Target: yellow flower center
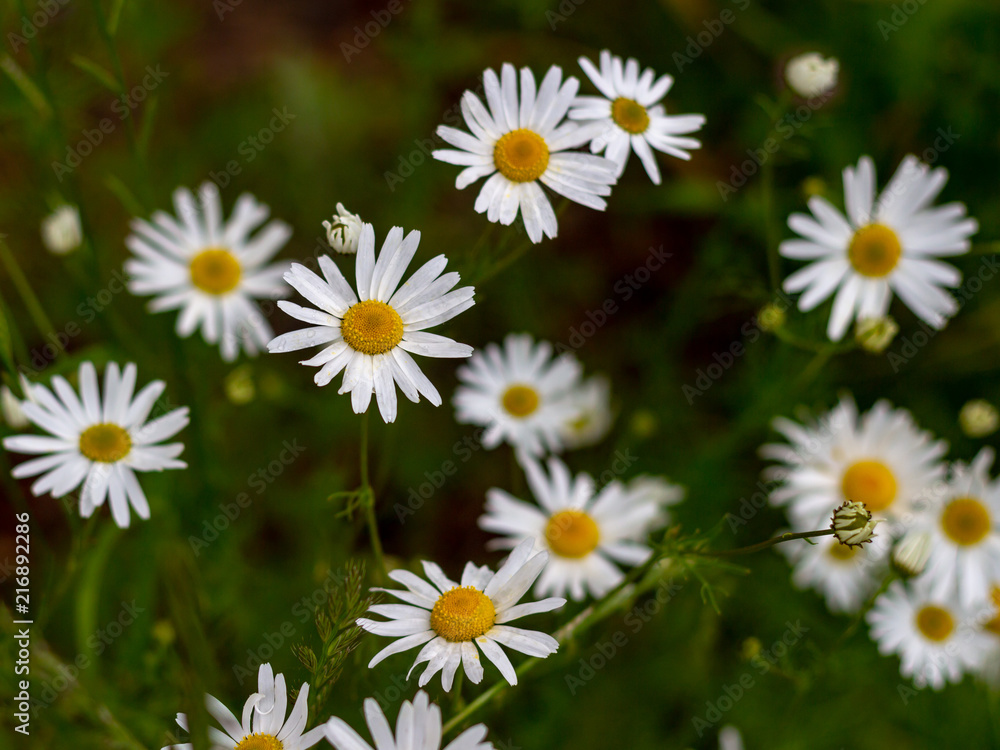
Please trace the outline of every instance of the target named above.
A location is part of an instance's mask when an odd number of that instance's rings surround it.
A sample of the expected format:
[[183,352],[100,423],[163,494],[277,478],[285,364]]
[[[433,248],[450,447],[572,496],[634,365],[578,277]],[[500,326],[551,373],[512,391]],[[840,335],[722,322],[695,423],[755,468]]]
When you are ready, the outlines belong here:
[[538,392],[529,386],[517,384],[509,387],[504,393],[502,399],[503,408],[512,416],[519,418],[527,417],[536,411],[540,401]]
[[958,545],[969,546],[979,543],[989,533],[991,526],[991,518],[988,510],[980,500],[970,497],[963,497],[952,500],[946,507],[941,518],[941,526],[946,535]]
[[842,491],[845,499],[864,503],[871,512],[883,511],[894,502],[897,492],[897,484],[893,473],[880,461],[864,460],[855,463],[846,470],[842,479]]
[[190,271],[192,284],[206,293],[217,295],[222,295],[234,289],[240,281],[242,272],[241,265],[231,252],[223,248],[209,248],[197,254],[190,262]]
[[344,315],[341,325],[341,333],[344,340],[354,350],[370,355],[381,354],[389,351],[399,344],[403,335],[403,321],[399,314],[386,303],[374,300],[366,300],[351,306]]
[[283,750],[283,744],[274,735],[254,733],[248,735],[235,746],[234,750]]
[[854,558],[858,553],[861,548],[860,546],[849,546],[841,543],[836,540],[829,544],[827,551],[830,556],[839,562],[845,562]]
[[916,613],[916,625],[920,632],[929,640],[939,642],[946,640],[951,634],[955,626],[953,617],[946,609],[933,605],[926,605]]
[[[1000,636],[1000,613],[982,627],[995,635]],[[990,593],[991,601],[994,607],[1000,608],[1000,586],[994,585],[992,588]]]
[[552,551],[563,557],[578,559],[586,556],[597,547],[599,540],[599,529],[596,523],[587,513],[577,510],[563,510],[550,517],[545,528],[545,537]]
[[544,139],[533,131],[521,128],[505,134],[497,142],[494,148],[494,164],[502,175],[513,182],[521,183],[535,180],[543,174],[548,166],[550,152]]
[[435,603],[430,616],[430,623],[433,630],[447,641],[452,642],[471,641],[485,634],[493,627],[496,614],[494,606],[490,598],[472,586],[463,586],[454,588],[442,594]]
[[633,134],[639,134],[645,132],[649,126],[650,120],[646,108],[634,100],[623,97],[619,97],[613,101],[611,110],[613,121],[626,132]]
[[120,426],[110,423],[102,423],[93,425],[82,432],[79,439],[79,450],[84,456],[92,461],[106,463],[115,463],[128,455],[132,447],[132,443],[129,433]]
[[886,276],[895,268],[902,254],[902,248],[898,237],[892,229],[880,224],[870,224],[856,230],[848,249],[849,260],[857,272],[867,277],[878,278]]

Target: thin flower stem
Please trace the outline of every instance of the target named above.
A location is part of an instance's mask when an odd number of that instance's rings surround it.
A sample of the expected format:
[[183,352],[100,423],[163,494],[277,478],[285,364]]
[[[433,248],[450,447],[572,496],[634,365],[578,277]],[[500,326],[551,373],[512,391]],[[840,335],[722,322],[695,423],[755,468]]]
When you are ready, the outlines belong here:
[[4,240],[0,238],[0,258],[11,280],[23,301],[36,328],[41,335],[55,340],[55,329],[45,312],[41,303],[11,250]]
[[776,545],[783,542],[798,539],[802,539],[833,535],[835,530],[829,529],[793,533],[789,532],[753,545],[730,550],[691,550],[685,554],[714,557],[727,557],[753,553]]
[[[534,243],[526,236],[523,241],[513,250],[502,258],[491,268],[474,280],[475,284],[482,284],[497,275],[521,257]],[[569,200],[564,198],[555,210],[558,219],[569,205]]]
[[384,582],[387,577],[387,570],[385,564],[382,546],[379,535],[375,510],[375,494],[369,480],[368,453],[369,431],[369,413],[367,410],[361,417],[360,466],[362,503],[364,507],[372,551],[376,561],[376,573],[380,582]]

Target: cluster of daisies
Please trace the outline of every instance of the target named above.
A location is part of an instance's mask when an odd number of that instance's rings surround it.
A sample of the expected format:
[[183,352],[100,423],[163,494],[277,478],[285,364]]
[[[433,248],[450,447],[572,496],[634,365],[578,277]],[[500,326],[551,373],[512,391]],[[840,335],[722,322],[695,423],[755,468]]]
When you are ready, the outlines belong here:
[[[544,659],[560,647],[555,636],[511,625],[515,620],[609,593],[625,579],[624,569],[651,559],[650,535],[668,523],[668,509],[684,492],[661,477],[613,478],[600,485],[588,474],[573,474],[558,454],[600,442],[613,422],[609,382],[600,376],[585,378],[577,358],[521,333],[478,350],[431,331],[475,305],[474,293],[438,254],[403,280],[419,248],[420,232],[393,227],[378,245],[374,228],[341,206],[325,227],[331,249],[354,260],[353,283],[330,255],[291,265],[273,261],[292,231],[251,195],[241,195],[226,221],[217,186],[206,182],[196,194],[182,187],[174,193],[174,212],[133,220],[126,269],[131,293],[151,297],[151,312],[177,311],[176,333],[183,338],[198,330],[228,363],[243,353],[313,351],[300,363],[315,370],[314,383],[324,387],[336,379],[359,415],[375,405],[386,424],[397,415],[397,388],[409,401],[442,405],[442,397],[414,357],[466,359],[453,400],[457,422],[479,426],[485,448],[509,443],[526,475],[529,500],[492,487],[478,523],[509,556],[496,571],[468,563],[457,581],[426,560],[422,576],[400,568],[388,574],[402,589],[382,589],[399,602],[373,605],[359,627],[392,640],[368,665],[419,647],[410,671],[422,665],[419,688],[438,675],[449,692],[460,668],[473,685],[484,679],[483,655],[512,686],[518,675],[505,649]],[[985,450],[969,465],[943,463],[946,446],[917,428],[909,414],[881,402],[862,417],[848,398],[816,424],[775,423],[790,442],[763,447],[778,485],[770,498],[787,509],[794,531],[814,530],[834,514],[835,538],[789,548],[796,584],[818,587],[834,611],[858,611],[892,564],[905,577],[879,596],[867,617],[881,651],[901,654],[903,673],[935,688],[1000,659],[1000,484],[989,476],[993,455]],[[469,90],[460,99],[467,131],[441,125],[437,135],[452,148],[432,152],[435,159],[463,167],[455,182],[459,190],[485,178],[473,208],[491,221],[510,226],[519,214],[532,243],[557,236],[557,218],[547,191],[600,211],[634,151],[653,183],[662,181],[654,151],[689,160],[703,115],[668,115],[662,102],[674,79],[603,51],[597,64],[583,57],[578,63],[597,93],[579,95],[580,81],[553,65],[538,84],[532,71],[507,64],[483,74],[485,101]],[[908,157],[876,200],[873,162],[866,157],[844,172],[846,216],[818,195],[808,202],[813,216],[793,214],[788,224],[801,238],[781,243],[782,256],[811,263],[785,280],[785,290],[802,293],[798,307],[808,312],[835,293],[828,335],[838,341],[854,320],[860,328],[887,316],[893,292],[927,324],[940,328],[958,305],[943,288],[959,285],[958,270],[936,258],[964,253],[977,226],[959,202],[933,207],[948,175]],[[116,524],[128,527],[132,512],[147,520],[151,509],[135,473],[183,468],[181,443],[165,443],[189,423],[187,408],[157,407],[166,384],[156,380],[136,392],[136,365],[107,364],[101,388],[93,362],[80,365],[77,391],[59,375],[47,387],[22,380],[24,419],[49,434],[5,437],[5,449],[35,456],[14,468],[14,477],[34,477],[33,494],[64,496],[80,488],[79,511],[86,518],[107,501]],[[325,738],[339,750],[371,750],[368,742],[337,717],[306,732],[308,684],[303,684],[291,712],[284,677],[265,665],[239,719],[211,695],[206,708],[220,726],[209,731],[213,745],[228,750],[305,750]],[[442,739],[441,712],[421,690],[399,710],[395,733],[374,699],[365,702],[365,716],[377,750],[439,750]],[[804,57],[788,67],[789,84],[809,97],[827,90],[836,79],[836,62]],[[81,243],[78,214],[65,207],[42,228],[47,245],[65,252]],[[256,301],[268,299],[305,327],[276,336]],[[447,746],[450,750],[488,750],[485,726],[468,729]],[[872,535],[871,513],[885,524],[879,545],[859,546]],[[736,730],[726,729],[725,745],[740,746]],[[288,301],[293,289],[308,305]]]
[[900,655],[902,672],[920,686],[939,688],[972,672],[995,684],[1000,673],[1000,482],[991,476],[993,449],[983,448],[970,464],[946,461],[947,444],[919,427],[909,412],[881,401],[861,415],[851,397],[844,397],[833,410],[804,425],[781,417],[773,425],[788,441],[762,446],[761,455],[776,462],[764,474],[775,485],[769,497],[773,504],[784,507],[794,531],[818,528],[831,511],[847,501],[861,502],[880,521],[879,534],[869,545],[849,547],[827,539],[815,545],[780,545],[794,566],[793,579],[798,586],[818,589],[833,612],[859,612],[891,572],[896,579],[876,599],[867,615],[872,637],[882,653]]

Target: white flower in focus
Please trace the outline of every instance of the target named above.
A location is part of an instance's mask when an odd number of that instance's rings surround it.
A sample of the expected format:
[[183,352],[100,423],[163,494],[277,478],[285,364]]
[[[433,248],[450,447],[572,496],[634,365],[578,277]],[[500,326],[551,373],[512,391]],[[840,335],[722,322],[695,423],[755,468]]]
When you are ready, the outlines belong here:
[[363,223],[358,215],[353,214],[346,209],[342,203],[336,203],[337,212],[330,221],[322,221],[323,226],[326,230],[328,243],[336,252],[344,254],[355,254],[358,249],[358,245],[363,227]]
[[899,326],[891,316],[875,317],[862,318],[857,321],[855,335],[856,342],[866,351],[876,354],[882,353],[892,342],[899,330]]
[[907,585],[895,580],[886,592],[877,598],[871,611],[866,615],[871,637],[882,655],[897,654],[901,658],[900,671],[903,676],[910,677],[918,687],[929,686],[937,691],[947,683],[959,683],[964,674],[980,665],[990,646],[987,636],[975,625],[976,613],[962,608],[953,598],[934,595],[923,585]]
[[784,280],[783,289],[790,293],[803,292],[797,306],[806,313],[834,294],[833,307],[826,331],[830,339],[840,341],[853,319],[885,317],[894,293],[922,320],[939,330],[958,309],[958,303],[944,288],[958,286],[962,275],[955,267],[937,260],[935,256],[952,256],[966,253],[970,246],[969,237],[979,229],[976,220],[967,217],[964,204],[956,202],[936,207],[931,205],[948,180],[945,168],[930,169],[911,155],[905,158],[882,193],[875,199],[875,168],[869,156],[860,158],[857,168],[847,167],[843,173],[847,217],[818,195],[808,201],[813,216],[797,213],[790,215],[787,225],[802,238],[782,241],[779,250],[783,257],[810,262]]
[[557,233],[557,219],[551,204],[541,185],[568,199],[597,210],[605,210],[605,199],[616,180],[616,164],[604,158],[571,150],[591,140],[595,128],[584,127],[564,119],[579,87],[579,81],[571,76],[563,82],[561,68],[552,65],[537,90],[534,75],[527,67],[520,70],[520,88],[515,67],[504,63],[500,79],[492,69],[484,71],[483,80],[489,112],[476,94],[466,90],[461,99],[461,111],[471,134],[445,125],[437,127],[437,135],[457,149],[434,150],[431,155],[437,160],[465,167],[456,178],[456,189],[462,189],[483,177],[488,177],[475,201],[475,212],[487,214],[488,221],[511,225],[520,212],[529,239],[536,244],[545,236],[553,239]]
[[43,243],[50,252],[59,255],[66,254],[77,249],[82,241],[82,229],[78,207],[64,204],[55,209],[52,213],[45,217],[41,224],[41,234]]
[[774,419],[774,428],[788,439],[788,444],[768,444],[759,449],[762,456],[781,463],[764,471],[764,478],[781,484],[771,492],[771,503],[786,507],[796,529],[815,529],[825,524],[834,510],[848,500],[863,503],[874,516],[892,521],[904,518],[935,483],[945,476],[946,467],[941,460],[947,450],[947,443],[934,439],[930,433],[919,429],[908,411],[894,408],[886,401],[880,401],[860,417],[852,397],[843,397],[838,406],[814,423],[802,425],[784,418]]
[[241,348],[252,357],[274,336],[270,326],[252,300],[277,298],[286,295],[288,289],[280,279],[288,264],[265,265],[281,248],[291,235],[291,228],[276,219],[255,231],[268,217],[269,209],[247,193],[239,197],[229,221],[223,221],[219,190],[213,182],[201,185],[197,199],[187,188],[180,188],[173,193],[177,217],[157,210],[150,221],[136,219],[131,222],[133,233],[124,241],[135,256],[126,261],[125,269],[130,276],[128,287],[133,294],[154,296],[148,307],[153,313],[179,309],[176,326],[177,335],[187,337],[200,327],[205,342],[219,344],[224,361],[235,361]]
[[80,500],[80,515],[86,519],[109,498],[112,516],[118,527],[127,528],[130,522],[130,505],[142,520],[150,517],[149,504],[135,473],[187,467],[177,458],[184,448],[181,443],[159,444],[184,428],[189,420],[187,407],[175,409],[150,421],[146,421],[156,401],[165,388],[164,381],[153,381],[133,396],[137,372],[135,364],[127,364],[122,371],[113,361],[105,369],[103,396],[99,390],[94,364],[86,360],[79,367],[79,396],[63,377],[52,377],[52,391],[41,385],[30,385],[29,399],[21,403],[24,414],[33,423],[47,432],[49,436],[19,435],[5,438],[2,445],[10,451],[41,456],[15,466],[11,476],[19,478],[43,475],[30,487],[35,496],[47,494],[60,498],[83,484]]
[[1000,580],[1000,480],[991,478],[990,469],[995,458],[992,448],[982,448],[970,465],[954,463],[947,484],[930,505],[919,515],[913,528],[928,532],[932,537],[931,554],[921,580],[926,581],[936,596],[957,595],[962,605],[968,607],[988,598],[992,582]]
[[569,394],[569,399],[573,402],[575,411],[572,417],[564,424],[562,438],[566,448],[575,449],[594,445],[600,442],[609,432],[613,418],[611,407],[610,382],[605,377],[595,376],[583,382]]
[[785,78],[790,87],[799,95],[808,98],[819,96],[831,90],[837,85],[839,70],[839,61],[835,58],[824,59],[818,52],[811,52],[801,54],[791,59],[787,64],[785,70]]
[[[288,694],[283,674],[274,675],[270,664],[262,664],[258,673],[258,691],[248,698],[243,709],[241,722],[222,702],[210,695],[205,696],[207,710],[222,728],[208,727],[211,750],[307,750],[325,737],[326,725],[321,725],[309,731],[304,731],[308,721],[308,705],[309,683],[303,683],[293,707],[286,717]],[[186,731],[190,730],[187,715],[179,712],[176,719],[178,725]],[[161,750],[192,750],[192,743],[167,746]]]
[[625,62],[605,49],[600,54],[600,70],[586,57],[579,58],[579,64],[602,96],[580,96],[575,99],[568,117],[598,128],[590,144],[592,153],[602,153],[616,165],[618,177],[622,174],[631,153],[636,152],[653,184],[660,184],[661,177],[653,149],[684,160],[692,158],[688,150],[700,148],[701,144],[697,139],[682,136],[695,132],[705,124],[705,117],[699,114],[667,115],[661,102],[673,84],[674,78],[667,74],[657,78],[650,67],[641,72],[638,61],[631,57]]
[[575,357],[568,353],[553,357],[552,346],[547,342],[535,342],[528,334],[508,334],[501,347],[494,343],[488,344],[456,372],[462,384],[456,389],[453,401],[458,423],[486,426],[481,443],[490,450],[505,441],[520,451],[539,456],[547,451],[558,452],[565,446],[566,426],[580,414],[575,397],[580,386],[582,367]]
[[401,285],[402,278],[417,249],[421,232],[412,231],[404,237],[402,227],[395,227],[388,233],[376,262],[374,229],[365,223],[360,240],[356,263],[357,295],[329,256],[318,258],[323,278],[296,262],[283,278],[319,310],[284,301],[277,303],[284,312],[311,326],[278,336],[267,345],[271,353],[289,352],[324,345],[322,351],[300,364],[322,368],[314,375],[314,383],[323,387],[344,370],[340,394],[351,392],[353,412],[360,414],[367,410],[374,392],[383,421],[394,422],[397,410],[396,386],[410,401],[417,403],[421,394],[437,407],[442,403],[440,394],[411,357],[411,353],[434,358],[463,358],[472,355],[472,347],[426,331],[474,306],[474,287],[452,288],[460,281],[458,272],[441,274],[448,262],[443,254],[428,261]]
[[1000,415],[993,405],[982,399],[975,399],[967,402],[962,408],[959,415],[959,423],[964,433],[968,436],[974,438],[982,438],[994,433],[1000,425]]
[[529,486],[537,504],[525,502],[498,488],[487,491],[486,513],[478,520],[482,529],[502,536],[490,544],[496,548],[510,548],[530,540],[538,550],[548,550],[548,563],[535,588],[536,596],[567,594],[579,602],[587,593],[598,599],[620,583],[624,577],[619,565],[640,565],[650,557],[652,550],[644,544],[652,524],[663,517],[662,495],[652,492],[630,493],[620,481],[612,481],[597,492],[592,478],[586,474],[571,475],[565,464],[553,457],[547,461],[548,473],[531,457],[522,457],[522,463]]
[[919,576],[925,569],[932,550],[933,540],[929,532],[911,530],[904,535],[894,546],[892,550],[892,565],[902,575],[909,577]]
[[369,669],[391,655],[423,645],[410,671],[423,662],[429,663],[417,682],[421,688],[440,670],[443,689],[449,692],[460,665],[473,684],[480,684],[484,674],[477,646],[511,685],[517,684],[517,675],[501,644],[536,658],[544,658],[557,651],[558,641],[546,634],[505,624],[526,615],[551,611],[565,605],[565,598],[549,598],[535,602],[517,604],[544,568],[548,557],[546,553],[533,553],[533,543],[529,540],[515,547],[501,568],[494,574],[487,566],[479,567],[467,562],[460,584],[448,579],[437,564],[423,562],[424,571],[433,585],[409,571],[397,569],[390,572],[389,577],[405,586],[406,590],[379,589],[407,603],[373,605],[368,611],[389,618],[386,622],[362,618],[356,623],[366,631],[399,639],[378,653],[369,663]]
[[[398,716],[394,734],[377,700],[370,697],[364,703],[365,718],[375,745],[374,750],[441,750],[442,736],[442,722],[440,708],[435,704],[430,704],[427,694],[422,690],[417,692],[412,703],[403,700]],[[326,737],[337,750],[372,750],[371,746],[355,731],[340,718],[331,718],[326,725]],[[484,740],[487,730],[484,724],[477,724],[464,731],[444,747],[444,750],[493,750],[493,744]]]

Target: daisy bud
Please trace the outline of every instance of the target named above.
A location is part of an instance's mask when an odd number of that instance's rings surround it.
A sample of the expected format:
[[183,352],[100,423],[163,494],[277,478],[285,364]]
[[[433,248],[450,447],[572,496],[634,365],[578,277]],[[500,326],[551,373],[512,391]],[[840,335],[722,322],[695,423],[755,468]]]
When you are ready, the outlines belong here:
[[22,429],[28,426],[29,421],[25,416],[21,407],[21,402],[14,396],[12,391],[6,386],[0,386],[0,414],[2,414],[3,420],[9,427],[16,429]]
[[224,380],[225,393],[230,402],[237,405],[245,405],[254,399],[256,391],[250,365],[244,365],[233,370]]
[[961,428],[966,435],[973,438],[980,438],[991,434],[997,430],[1000,425],[1000,415],[995,407],[987,401],[980,399],[974,399],[966,403],[962,408],[959,415],[959,421]]
[[930,555],[932,540],[929,533],[922,531],[911,531],[896,543],[893,549],[891,558],[893,565],[898,572],[904,576],[913,577],[921,574],[925,568]]
[[801,186],[803,194],[808,198],[815,196],[821,196],[825,195],[827,188],[826,182],[820,177],[812,176],[804,180]]
[[899,329],[898,325],[891,316],[864,318],[856,322],[855,341],[866,351],[876,354],[882,353],[892,342]]
[[769,303],[762,308],[758,314],[758,323],[761,329],[767,332],[772,332],[780,328],[784,325],[786,318],[784,309],[773,303]]
[[329,244],[336,252],[344,254],[355,254],[358,250],[358,244],[363,224],[359,216],[349,212],[342,203],[336,203],[337,214],[333,216],[331,221],[324,221],[323,225],[327,232],[327,239]]
[[78,248],[82,240],[82,232],[79,211],[75,206],[67,205],[61,205],[41,222],[41,234],[43,243],[50,252],[60,255],[66,254]]
[[815,97],[827,92],[836,86],[839,72],[839,61],[835,58],[824,59],[820,53],[810,52],[796,56],[789,61],[785,69],[785,78],[790,87],[799,95],[808,98]]
[[863,503],[848,500],[834,511],[830,528],[834,530],[834,536],[843,544],[850,547],[854,547],[870,541],[874,536],[874,528],[880,521],[874,519]]

